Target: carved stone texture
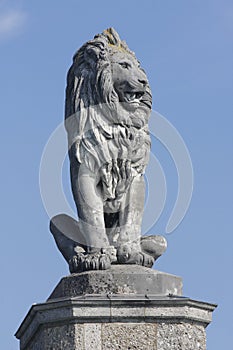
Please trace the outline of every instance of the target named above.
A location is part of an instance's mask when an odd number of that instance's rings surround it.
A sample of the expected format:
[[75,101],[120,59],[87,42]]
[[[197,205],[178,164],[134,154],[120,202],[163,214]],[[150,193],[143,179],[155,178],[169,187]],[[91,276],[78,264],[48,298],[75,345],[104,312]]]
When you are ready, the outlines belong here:
[[[68,72],[67,79],[65,113],[65,126],[67,131],[72,190],[79,217],[78,222],[64,215],[60,215],[52,219],[50,227],[59,249],[69,264],[70,273],[91,270],[102,270],[109,269],[113,263],[124,264],[135,264],[151,267],[156,259],[166,250],[166,240],[160,236],[156,238],[144,238],[142,245],[141,234],[141,227],[144,205],[145,188],[143,175],[148,162],[151,143],[148,128],[148,120],[151,112],[152,98],[147,77],[135,55],[112,27],[85,43],[73,56],[73,63]],[[65,230],[68,224],[70,234]]]

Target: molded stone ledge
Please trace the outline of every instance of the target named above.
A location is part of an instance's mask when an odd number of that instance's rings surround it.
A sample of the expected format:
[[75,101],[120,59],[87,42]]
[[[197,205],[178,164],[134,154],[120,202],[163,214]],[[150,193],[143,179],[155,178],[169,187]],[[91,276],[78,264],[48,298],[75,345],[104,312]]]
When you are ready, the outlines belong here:
[[[44,332],[41,336],[44,340],[50,333],[49,342],[53,336],[55,343],[59,333],[58,328],[66,329],[66,334],[72,334],[77,337],[76,331],[78,326],[79,332],[79,337],[83,330],[82,326],[89,327],[90,324],[97,327],[107,327],[107,324],[117,328],[120,323],[123,328],[132,325],[141,325],[143,331],[146,325],[157,325],[160,333],[169,332],[170,327],[175,333],[173,324],[183,325],[180,329],[186,329],[188,324],[192,327],[202,327],[203,329],[211,322],[213,309],[214,310],[216,305],[189,299],[190,298],[161,297],[150,295],[146,296],[138,295],[104,295],[100,296],[92,295],[86,295],[81,297],[54,299],[41,304],[33,305],[25,318],[16,334],[21,344],[20,350],[33,350],[38,348],[29,346],[31,344]],[[76,349],[73,344],[65,349]],[[44,349],[43,346],[37,349]],[[73,325],[77,325],[76,329]],[[65,337],[61,338],[65,341]]]

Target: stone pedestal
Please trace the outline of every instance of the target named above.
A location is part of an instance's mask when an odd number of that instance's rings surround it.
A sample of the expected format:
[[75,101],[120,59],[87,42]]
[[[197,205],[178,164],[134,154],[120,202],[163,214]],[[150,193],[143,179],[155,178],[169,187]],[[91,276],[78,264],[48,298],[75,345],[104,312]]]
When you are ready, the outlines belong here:
[[[127,350],[131,349],[146,350],[206,350],[205,328],[211,321],[212,313],[216,305],[201,302],[180,296],[181,292],[181,278],[137,266],[129,266],[129,269],[115,266],[111,271],[89,272],[73,275],[63,278],[45,303],[33,305],[15,335],[20,341],[20,350],[113,350],[118,349]],[[119,273],[119,286],[114,277]],[[175,296],[174,291],[178,292]]]

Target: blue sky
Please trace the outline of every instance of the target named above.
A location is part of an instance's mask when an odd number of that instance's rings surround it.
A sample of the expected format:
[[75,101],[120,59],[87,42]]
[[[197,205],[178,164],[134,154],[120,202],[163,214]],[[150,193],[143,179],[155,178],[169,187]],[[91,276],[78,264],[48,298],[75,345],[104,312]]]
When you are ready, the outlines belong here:
[[[19,348],[13,335],[32,303],[45,301],[61,277],[69,273],[66,264],[56,248],[48,228],[49,219],[41,201],[39,183],[39,166],[43,149],[52,132],[63,119],[65,79],[74,52],[85,42],[108,27],[113,26],[136,54],[148,75],[153,94],[153,108],[169,120],[182,136],[190,152],[194,171],[194,190],[191,204],[183,221],[171,235],[165,235],[165,228],[175,202],[177,190],[177,174],[173,161],[161,143],[154,138],[152,148],[160,162],[166,177],[168,193],[164,211],[151,232],[163,234],[168,239],[168,250],[155,265],[156,269],[184,277],[184,296],[219,304],[214,314],[212,324],[207,328],[208,346],[210,350],[229,349],[232,343],[231,332],[233,305],[233,281],[232,276],[233,252],[232,212],[233,208],[232,111],[233,76],[232,71],[233,47],[233,5],[231,0],[173,0],[118,1],[112,2],[106,1],[90,2],[73,0],[59,1],[0,0],[0,33],[1,63],[0,67],[1,111],[1,230],[2,234],[1,255],[1,332],[0,339],[1,349],[12,350]],[[68,166],[66,161],[63,170],[65,192],[69,198]]]

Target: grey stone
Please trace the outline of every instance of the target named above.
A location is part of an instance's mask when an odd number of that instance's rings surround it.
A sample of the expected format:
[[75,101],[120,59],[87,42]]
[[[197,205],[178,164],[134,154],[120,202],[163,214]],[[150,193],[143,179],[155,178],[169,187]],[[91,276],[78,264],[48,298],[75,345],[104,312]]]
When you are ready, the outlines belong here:
[[145,188],[144,179],[144,172],[149,159],[150,147],[150,138],[148,128],[148,121],[151,111],[152,99],[151,92],[146,74],[135,55],[121,39],[118,34],[113,28],[109,28],[86,43],[75,53],[72,65],[68,71],[66,92],[65,125],[67,131],[73,196],[78,212],[79,222],[63,214],[55,216],[50,223],[50,228],[59,249],[68,263],[71,273],[92,270],[102,270],[109,269],[113,263],[124,264],[134,264],[151,267],[155,260],[166,250],[166,241],[162,236],[141,238],[141,226],[144,207]]
[[146,294],[161,295],[165,296],[170,294],[182,296],[182,280],[180,277],[172,275],[140,266],[132,265],[112,265],[111,269],[103,271],[89,271],[77,274],[73,274],[69,276],[62,278],[48,299],[67,297],[73,297],[85,294],[140,294],[144,295]]
[[83,325],[75,324],[68,324],[62,325],[49,326],[47,328],[44,324],[38,331],[35,335],[25,347],[24,347],[22,342],[20,349],[35,350],[72,350],[74,349],[85,350],[84,345],[84,329]]
[[41,304],[33,305],[15,335],[20,341],[20,350],[64,349],[69,350],[113,349],[126,349],[187,350],[205,350],[205,328],[211,321],[212,313],[216,305],[201,302],[181,297],[170,297],[127,295],[113,295],[109,296],[103,295],[86,295],[81,297],[53,299]]
[[157,324],[145,324],[130,323],[126,324],[116,323],[111,324],[102,324],[102,350],[116,350],[121,349],[123,350],[128,349],[153,350],[157,350]]
[[158,324],[157,343],[158,349],[169,350],[206,350],[206,335],[204,327],[200,325],[193,323],[175,323],[173,324],[165,323]]
[[98,350],[102,350],[101,342],[102,334],[102,326],[101,324],[87,323],[85,324],[84,325],[84,339],[85,349],[91,349]]

